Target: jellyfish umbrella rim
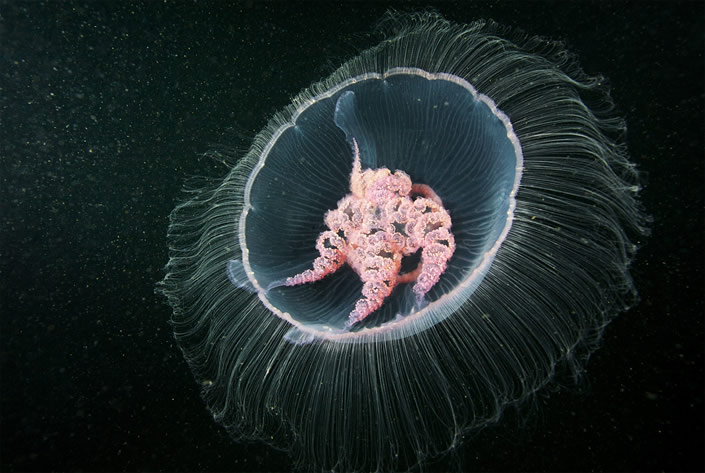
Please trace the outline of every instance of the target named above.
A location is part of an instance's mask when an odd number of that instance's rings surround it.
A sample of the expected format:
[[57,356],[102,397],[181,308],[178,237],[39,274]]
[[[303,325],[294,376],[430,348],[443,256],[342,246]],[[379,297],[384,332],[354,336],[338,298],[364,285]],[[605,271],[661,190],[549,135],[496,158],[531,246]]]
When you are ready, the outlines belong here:
[[[261,302],[278,317],[292,325],[286,336],[287,340],[297,343],[307,343],[324,340],[334,342],[375,342],[380,335],[387,339],[404,338],[424,330],[449,316],[460,307],[481,283],[512,226],[517,194],[520,186],[523,167],[523,156],[521,145],[508,116],[499,109],[492,98],[478,92],[474,86],[462,77],[442,72],[432,73],[417,67],[393,67],[382,73],[370,72],[351,77],[308,99],[298,106],[289,120],[274,131],[247,179],[244,190],[244,205],[238,221],[239,227],[238,235],[242,254],[243,273],[249,280],[247,286],[256,292]],[[351,85],[370,80],[382,80],[399,75],[409,75],[418,76],[430,81],[448,81],[462,87],[470,93],[474,100],[483,104],[501,121],[514,151],[515,162],[513,186],[507,197],[509,205],[504,226],[492,245],[465,280],[450,292],[414,312],[376,326],[357,331],[339,330],[319,325],[320,330],[300,322],[291,314],[276,307],[267,297],[268,287],[264,287],[259,283],[251,266],[246,239],[247,216],[254,207],[251,200],[252,187],[260,172],[264,167],[271,151],[285,131],[297,125],[298,118],[313,104],[332,97]]]

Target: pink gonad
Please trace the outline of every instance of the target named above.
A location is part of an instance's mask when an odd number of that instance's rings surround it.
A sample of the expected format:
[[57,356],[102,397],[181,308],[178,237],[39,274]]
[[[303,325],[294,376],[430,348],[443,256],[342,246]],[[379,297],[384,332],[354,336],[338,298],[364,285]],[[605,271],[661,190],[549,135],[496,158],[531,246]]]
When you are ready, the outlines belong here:
[[[363,281],[362,298],[358,300],[346,323],[347,329],[381,307],[396,285],[415,281],[413,288],[419,306],[424,304],[425,295],[438,281],[455,249],[454,237],[451,231],[451,219],[438,196],[428,185],[412,183],[410,177],[403,171],[397,170],[393,173],[387,168],[361,170],[359,146],[353,137],[354,160],[350,180],[350,193],[338,202],[337,209],[328,211],[325,216],[325,222],[329,230],[322,232],[317,240],[316,247],[320,254],[313,262],[313,268],[286,279],[283,285],[292,286],[317,281],[336,271],[345,263],[349,264]],[[416,253],[422,247],[421,259],[417,269],[400,275],[403,257]]]

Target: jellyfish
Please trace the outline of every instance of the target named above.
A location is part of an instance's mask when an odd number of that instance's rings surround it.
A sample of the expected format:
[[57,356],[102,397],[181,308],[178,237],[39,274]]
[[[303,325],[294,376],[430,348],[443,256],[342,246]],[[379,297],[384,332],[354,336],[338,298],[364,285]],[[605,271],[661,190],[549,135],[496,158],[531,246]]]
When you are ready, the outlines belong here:
[[213,417],[237,439],[259,439],[291,453],[294,465],[306,470],[377,471],[417,466],[456,449],[467,436],[498,420],[505,409],[528,401],[560,372],[578,381],[608,322],[638,300],[628,267],[648,229],[648,219],[639,202],[639,174],[626,155],[624,122],[616,115],[603,77],[589,77],[561,44],[514,32],[488,21],[457,25],[434,13],[410,14],[389,13],[381,24],[385,40],[341,65],[333,74],[304,90],[258,134],[246,155],[234,161],[228,175],[211,185],[194,189],[172,213],[168,236],[170,257],[160,289],[172,307],[175,338],[202,389],[203,398]]

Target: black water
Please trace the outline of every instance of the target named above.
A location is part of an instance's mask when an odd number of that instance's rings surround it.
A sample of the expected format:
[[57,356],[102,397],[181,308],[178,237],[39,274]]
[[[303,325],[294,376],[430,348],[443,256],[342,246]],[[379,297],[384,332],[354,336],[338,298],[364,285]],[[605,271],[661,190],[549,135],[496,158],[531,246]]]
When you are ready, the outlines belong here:
[[[164,234],[185,177],[222,175],[225,167],[201,156],[215,145],[245,146],[273,112],[289,103],[289,98],[361,49],[378,41],[367,33],[391,3],[290,3],[92,2],[1,2],[0,13],[0,471],[135,471],[277,471],[289,469],[287,456],[260,445],[235,445],[209,416],[169,331],[169,309],[153,291],[167,258]],[[503,426],[486,431],[460,453],[464,469],[489,470],[703,471],[703,269],[704,149],[703,4],[699,2],[626,3],[580,2],[480,2],[440,2],[435,8],[452,21],[465,22],[485,17],[538,34],[565,40],[589,73],[603,73],[611,79],[613,97],[628,121],[630,154],[647,176],[643,199],[655,220],[653,236],[639,254],[633,273],[643,301],[608,327],[602,349],[592,358],[583,392],[561,392],[539,397],[536,408],[508,416]],[[430,467],[440,471],[454,464],[442,461]]]

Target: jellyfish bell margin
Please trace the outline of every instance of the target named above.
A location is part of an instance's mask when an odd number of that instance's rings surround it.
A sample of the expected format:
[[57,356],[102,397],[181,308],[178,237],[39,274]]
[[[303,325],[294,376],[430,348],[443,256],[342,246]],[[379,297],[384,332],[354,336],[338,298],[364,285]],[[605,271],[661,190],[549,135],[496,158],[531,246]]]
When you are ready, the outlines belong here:
[[[243,250],[241,277],[233,279],[237,286],[253,287],[267,308],[294,326],[285,338],[298,342],[322,339],[345,342],[400,338],[425,329],[458,309],[480,283],[510,227],[521,170],[521,149],[507,118],[490,99],[477,93],[464,79],[447,74],[432,74],[413,68],[393,68],[382,74],[367,74],[351,78],[313,98],[295,113],[296,118],[276,131],[269,147],[259,158],[262,164],[251,173],[245,186],[244,209],[240,218],[240,245]],[[332,207],[317,209],[311,202],[321,200],[325,190],[314,196],[298,193],[303,178],[314,189],[328,184],[326,177],[350,168],[349,150],[332,160],[329,151],[346,140],[356,155],[350,177],[331,188]],[[363,279],[362,298],[331,298],[325,285],[287,290],[285,286],[313,283],[326,277],[333,279],[327,285],[344,284],[346,293],[360,295],[357,279]],[[321,254],[315,255],[272,250],[296,247],[305,233]],[[306,158],[313,162],[321,181],[301,170],[300,148],[307,147]],[[469,174],[482,183],[475,192],[461,179],[451,177],[451,166],[456,173]],[[419,264],[399,274],[402,255],[411,256],[419,250]],[[333,274],[346,262],[355,272],[352,278]],[[458,221],[452,224],[442,200],[452,202]],[[361,169],[360,159],[386,167]],[[460,238],[466,244],[455,254],[454,238]],[[310,221],[323,223],[328,226],[309,231]],[[410,105],[406,117],[388,120]],[[436,152],[445,145],[449,151],[444,157]],[[412,183],[407,171],[421,180]],[[472,157],[466,157],[468,147],[474,147]],[[399,281],[410,287],[395,288]],[[272,198],[281,189],[281,199]],[[401,194],[397,188],[408,184]],[[240,264],[234,259],[228,267]],[[309,138],[319,132],[320,139]]]
[[[457,26],[432,13],[413,15],[390,13],[380,25],[386,40],[345,63],[329,77],[301,92],[255,139],[250,150],[221,182],[195,190],[173,211],[169,230],[170,260],[160,288],[172,307],[175,338],[201,387],[204,401],[214,417],[237,439],[260,439],[289,452],[296,466],[306,470],[381,470],[412,467],[454,449],[466,435],[498,419],[504,409],[530,398],[561,370],[578,379],[610,320],[637,300],[628,268],[640,241],[648,232],[648,220],[638,201],[639,179],[623,144],[624,122],[614,115],[603,78],[586,76],[573,56],[556,43],[518,34],[487,21]],[[315,241],[327,229],[324,217],[350,190],[352,138],[358,146],[362,170],[399,170],[437,194],[451,218],[456,249],[436,282],[425,295],[426,307],[416,305],[412,283],[398,284],[377,310],[351,326],[345,324],[364,290],[360,275],[348,265],[313,283],[285,287],[280,281],[308,270],[319,255]]]
[[[312,98],[294,113],[294,118],[277,129],[246,184],[239,231],[243,268],[264,305],[293,326],[286,339],[311,342],[317,338],[343,342],[401,338],[425,329],[458,310],[482,280],[511,225],[522,166],[521,148],[508,119],[489,98],[478,93],[465,79],[445,73],[432,74],[417,68],[391,68],[383,74],[369,73],[348,79]],[[365,164],[359,174],[384,186],[369,183],[376,198],[355,197],[355,170],[349,177],[350,160],[345,140]],[[395,287],[400,268],[390,271],[394,254],[408,256],[420,250],[419,274],[405,280],[407,287]],[[343,237],[339,243],[352,250],[346,254],[325,249],[327,255],[280,250],[299,247],[302,235],[321,252],[321,237],[339,238],[331,232],[332,227]],[[383,188],[398,185],[399,176],[412,177],[411,199],[392,193],[390,202],[379,201],[379,196],[390,193]],[[336,270],[346,258],[356,274],[339,276],[321,268],[334,260]],[[454,224],[442,204],[443,200],[451,203]],[[461,239],[465,244],[456,250],[454,238]],[[293,282],[310,286],[286,289]],[[466,174],[479,184],[467,186]],[[313,193],[300,192],[303,181]],[[331,298],[330,293],[359,296]],[[375,261],[370,271],[361,261]],[[393,286],[374,285],[376,278]],[[374,253],[364,246],[374,240]],[[370,297],[370,291],[381,287],[376,297]],[[331,279],[312,284],[326,275]],[[309,226],[311,222],[320,222],[319,228]],[[301,166],[305,157],[311,164]],[[345,180],[328,177],[342,175]],[[330,210],[345,205],[345,210]],[[341,149],[337,156],[330,151]],[[370,311],[371,300],[377,303]]]

